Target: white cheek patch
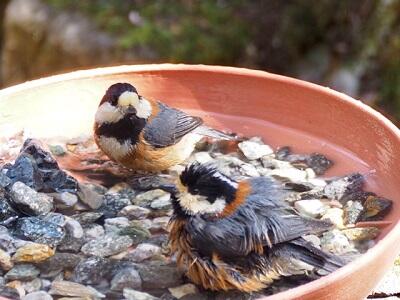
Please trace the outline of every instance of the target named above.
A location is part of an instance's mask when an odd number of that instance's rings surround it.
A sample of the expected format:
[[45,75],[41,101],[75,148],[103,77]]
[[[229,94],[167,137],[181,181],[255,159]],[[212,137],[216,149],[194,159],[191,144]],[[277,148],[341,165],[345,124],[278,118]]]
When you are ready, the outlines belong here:
[[118,101],[118,105],[122,107],[131,105],[135,107],[138,105],[139,101],[139,97],[136,93],[129,91],[125,91],[119,96]]
[[150,102],[147,100],[143,98],[138,102],[138,104],[134,106],[137,112],[136,114],[139,118],[143,118],[146,119],[150,116],[152,112],[152,108]]
[[217,213],[221,213],[224,209],[226,205],[226,201],[221,198],[217,198],[215,202],[213,203],[208,202],[204,196],[195,195],[185,192],[179,198],[179,202],[181,207],[186,210],[187,213],[192,214],[198,214],[211,213],[209,214]]
[[106,102],[101,105],[98,108],[95,115],[95,122],[99,124],[106,123],[113,123],[119,121],[123,116],[119,110],[108,102]]
[[129,141],[125,141],[124,143],[121,143],[116,139],[112,137],[107,137],[101,136],[99,140],[99,143],[101,147],[106,153],[111,155],[111,153],[114,159],[118,160],[126,156],[132,151],[134,147]]

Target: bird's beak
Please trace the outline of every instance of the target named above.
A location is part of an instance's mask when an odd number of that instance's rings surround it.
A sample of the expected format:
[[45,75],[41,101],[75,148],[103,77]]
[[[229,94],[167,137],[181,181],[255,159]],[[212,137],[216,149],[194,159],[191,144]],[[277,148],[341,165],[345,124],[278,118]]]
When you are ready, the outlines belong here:
[[125,112],[128,114],[136,114],[137,112],[135,108],[131,105],[130,105],[125,108]]

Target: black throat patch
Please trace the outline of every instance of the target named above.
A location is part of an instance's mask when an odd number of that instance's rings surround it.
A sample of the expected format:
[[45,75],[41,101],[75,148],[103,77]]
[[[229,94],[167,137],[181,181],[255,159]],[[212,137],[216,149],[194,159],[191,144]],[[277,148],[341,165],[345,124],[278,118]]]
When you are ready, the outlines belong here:
[[133,145],[137,144],[140,134],[146,124],[146,120],[138,117],[134,114],[126,114],[123,118],[116,122],[110,123],[104,123],[97,127],[95,131],[97,135],[106,137],[110,137],[115,138],[118,142],[123,143],[129,141]]

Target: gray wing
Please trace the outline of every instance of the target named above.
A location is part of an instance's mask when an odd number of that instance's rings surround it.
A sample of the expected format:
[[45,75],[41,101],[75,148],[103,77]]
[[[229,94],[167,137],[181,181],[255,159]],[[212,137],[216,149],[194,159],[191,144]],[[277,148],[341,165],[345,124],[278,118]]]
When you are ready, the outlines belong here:
[[268,183],[267,181],[263,183],[265,188],[269,188],[268,192],[261,194],[252,195],[248,196],[246,203],[239,207],[237,211],[229,217],[213,220],[207,220],[207,218],[200,216],[193,217],[187,225],[188,232],[190,232],[193,243],[207,255],[211,255],[214,252],[222,256],[242,256],[254,251],[258,252],[263,251],[263,247],[271,247],[277,244],[293,240],[307,234],[315,234],[331,229],[332,223],[309,218],[305,218],[297,214],[289,207],[283,203],[279,204],[276,199],[268,199],[268,194],[273,198],[278,198],[279,188],[272,181]]
[[179,110],[170,107],[162,103],[158,103],[160,110],[157,116],[150,121],[144,128],[144,139],[154,147],[167,147],[175,144],[185,135],[192,131],[203,123],[202,118],[191,116]]

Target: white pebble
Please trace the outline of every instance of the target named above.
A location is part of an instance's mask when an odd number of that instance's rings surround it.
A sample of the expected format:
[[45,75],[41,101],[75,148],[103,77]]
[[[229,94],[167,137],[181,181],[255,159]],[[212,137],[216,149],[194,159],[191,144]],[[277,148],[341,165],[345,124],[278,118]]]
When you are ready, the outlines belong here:
[[324,214],[328,210],[329,206],[328,206],[320,200],[316,199],[311,199],[309,200],[302,200],[295,202],[294,206],[298,211],[301,215],[314,218]]
[[239,142],[238,146],[244,155],[244,156],[250,160],[255,160],[267,155],[273,154],[273,150],[270,146],[266,145],[263,145],[255,142],[249,141],[245,141],[240,143]]

